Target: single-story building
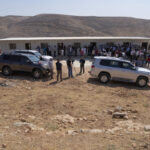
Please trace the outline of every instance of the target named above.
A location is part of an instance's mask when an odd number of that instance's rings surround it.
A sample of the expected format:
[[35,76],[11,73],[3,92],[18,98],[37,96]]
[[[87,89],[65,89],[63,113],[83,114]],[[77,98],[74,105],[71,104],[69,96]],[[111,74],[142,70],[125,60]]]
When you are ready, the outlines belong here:
[[33,50],[39,47],[42,49],[43,49],[49,46],[53,54],[55,49],[59,55],[59,51],[65,47],[72,46],[75,48],[80,48],[91,45],[94,46],[98,47],[101,45],[106,45],[104,44],[111,45],[116,44],[125,45],[123,44],[130,45],[138,45],[139,47],[143,47],[148,50],[149,50],[150,46],[150,38],[146,37],[22,37],[24,38],[18,37],[20,38],[8,38],[0,39],[0,48],[2,51],[9,50],[20,49],[18,50],[31,49]]

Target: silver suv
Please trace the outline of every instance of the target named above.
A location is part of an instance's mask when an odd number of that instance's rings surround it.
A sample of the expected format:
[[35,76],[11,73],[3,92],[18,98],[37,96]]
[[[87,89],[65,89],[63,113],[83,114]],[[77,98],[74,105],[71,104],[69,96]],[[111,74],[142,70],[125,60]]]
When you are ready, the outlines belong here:
[[101,83],[107,83],[111,80],[123,81],[128,82],[132,82],[137,84],[138,86],[143,87],[147,86],[147,84],[150,80],[150,70],[148,69],[143,68],[139,67],[136,67],[129,61],[118,58],[112,57],[96,57],[95,56],[94,61],[91,67],[91,71],[89,73],[94,77],[98,78]]

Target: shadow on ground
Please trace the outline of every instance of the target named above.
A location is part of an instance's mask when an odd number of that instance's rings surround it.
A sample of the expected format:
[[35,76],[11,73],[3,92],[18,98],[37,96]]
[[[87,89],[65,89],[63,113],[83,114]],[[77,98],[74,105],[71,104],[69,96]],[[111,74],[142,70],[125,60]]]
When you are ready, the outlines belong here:
[[40,79],[35,79],[33,78],[31,73],[21,72],[15,72],[10,76],[4,76],[0,71],[0,78],[7,79],[16,80],[25,81],[25,80],[33,82],[38,81],[46,82],[51,80],[52,79],[48,76],[44,76]]
[[110,83],[104,84],[99,82],[99,80],[95,78],[90,78],[86,81],[90,84],[92,84],[100,86],[109,87],[113,87],[114,88],[119,87],[123,87],[129,89],[144,90],[150,90],[150,86],[149,85],[146,87],[141,88],[141,87],[136,86],[136,84],[134,83],[121,82],[115,81],[110,81]]

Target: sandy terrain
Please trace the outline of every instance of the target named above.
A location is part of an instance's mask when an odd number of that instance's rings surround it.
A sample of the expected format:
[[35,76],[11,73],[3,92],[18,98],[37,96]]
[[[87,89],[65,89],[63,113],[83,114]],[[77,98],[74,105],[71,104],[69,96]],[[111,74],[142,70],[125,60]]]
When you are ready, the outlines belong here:
[[[66,67],[64,62],[63,82],[56,83],[56,73],[54,81],[46,78],[38,81],[33,80],[30,75],[22,75],[19,73],[15,73],[12,77],[6,78],[0,75],[0,149],[13,150],[150,150],[150,134],[149,127],[145,126],[150,124],[150,86],[142,89],[137,87],[133,84],[122,83],[118,82],[112,82],[106,85],[100,84],[97,79],[92,79],[88,74],[90,62],[88,62],[86,68],[86,74],[70,79],[67,78]],[[121,112],[126,114],[125,118],[112,118],[113,112]],[[75,63],[75,67],[74,74],[79,72],[78,63]]]

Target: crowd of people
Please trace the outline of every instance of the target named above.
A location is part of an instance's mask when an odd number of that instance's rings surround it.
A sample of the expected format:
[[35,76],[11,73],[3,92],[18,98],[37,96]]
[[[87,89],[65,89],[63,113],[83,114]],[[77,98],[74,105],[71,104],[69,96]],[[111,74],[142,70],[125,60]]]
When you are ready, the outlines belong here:
[[71,57],[84,56],[94,57],[95,56],[108,56],[117,57],[121,57],[124,59],[130,60],[133,63],[138,66],[144,66],[142,67],[148,66],[149,68],[150,64],[150,55],[147,50],[147,48],[136,45],[119,45],[121,44],[111,45],[112,46],[105,44],[107,45],[99,45],[99,47],[95,46],[97,45],[92,45],[81,47],[75,47],[70,45],[66,47],[67,46],[63,46],[61,50],[60,48],[58,49],[55,45],[53,49],[49,46],[47,48],[41,49],[38,46],[37,49],[38,51],[45,55],[49,55],[55,57],[55,58],[59,57],[63,58],[67,56]]

